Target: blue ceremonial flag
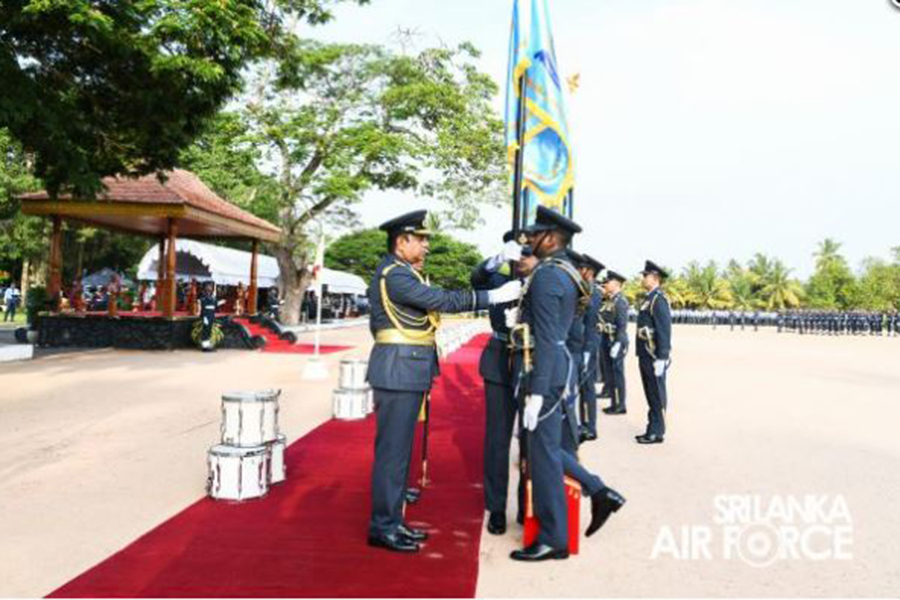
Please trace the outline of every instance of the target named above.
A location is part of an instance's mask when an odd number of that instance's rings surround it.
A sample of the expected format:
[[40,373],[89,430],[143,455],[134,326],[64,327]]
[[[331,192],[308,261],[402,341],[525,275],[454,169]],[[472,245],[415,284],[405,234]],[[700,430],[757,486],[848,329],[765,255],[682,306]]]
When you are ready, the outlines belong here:
[[[514,199],[517,204],[514,214],[520,215],[521,225],[533,223],[537,205],[541,204],[572,217],[573,209],[570,192],[574,183],[574,167],[567,126],[563,93],[563,81],[558,69],[551,30],[547,0],[530,0],[530,10],[522,10],[527,0],[514,0],[512,26],[510,37],[506,105],[506,139]],[[517,130],[522,107],[520,79],[525,76],[524,95],[524,130]],[[521,175],[517,178],[517,157],[521,162]],[[521,144],[521,157],[516,156]]]

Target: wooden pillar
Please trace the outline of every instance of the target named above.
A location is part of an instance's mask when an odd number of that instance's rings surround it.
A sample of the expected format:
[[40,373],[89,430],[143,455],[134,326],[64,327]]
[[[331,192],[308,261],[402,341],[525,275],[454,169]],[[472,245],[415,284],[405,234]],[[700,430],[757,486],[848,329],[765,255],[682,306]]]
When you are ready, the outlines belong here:
[[168,227],[168,235],[166,263],[166,284],[163,317],[173,317],[176,306],[176,247],[177,225],[174,219],[169,218]]
[[165,287],[166,283],[165,276],[165,256],[166,236],[161,235],[159,239],[157,270],[157,278],[155,294],[155,311],[163,311],[163,305],[165,297]]
[[253,316],[257,314],[257,304],[258,286],[257,282],[258,276],[258,240],[253,240],[250,270],[250,280],[246,310],[248,315]]
[[61,216],[53,216],[53,226],[50,243],[49,266],[49,272],[47,292],[51,302],[52,310],[57,310],[59,301],[59,293],[62,288],[62,221]]

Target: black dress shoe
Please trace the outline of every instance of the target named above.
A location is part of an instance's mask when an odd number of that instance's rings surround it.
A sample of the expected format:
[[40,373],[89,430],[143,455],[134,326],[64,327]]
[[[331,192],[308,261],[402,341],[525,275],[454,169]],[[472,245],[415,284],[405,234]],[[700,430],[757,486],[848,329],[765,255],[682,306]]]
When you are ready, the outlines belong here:
[[645,435],[636,436],[636,441],[640,444],[656,444],[663,443],[664,439],[663,437],[655,434],[643,434]]
[[499,512],[491,512],[489,518],[487,528],[488,532],[494,535],[503,535],[506,531],[506,518],[505,513]]
[[410,504],[414,504],[420,499],[421,495],[421,489],[417,488],[407,488],[405,495],[405,499],[406,503]]
[[582,441],[594,441],[598,439],[598,438],[597,434],[590,431],[584,431],[582,435]]
[[617,511],[626,501],[622,495],[610,488],[606,488],[591,496],[591,511],[592,517],[589,525],[585,532],[586,537],[591,536],[603,526],[611,514]]
[[616,405],[617,406],[611,406],[603,409],[604,414],[615,415],[626,414],[626,410],[624,407]]
[[413,542],[421,542],[428,539],[428,533],[422,530],[416,529],[409,526],[402,522],[397,529],[397,533]]
[[565,559],[569,557],[568,549],[556,549],[549,546],[537,542],[526,548],[521,550],[515,550],[509,556],[513,560],[529,562],[536,562],[554,559]]
[[418,544],[406,538],[398,533],[387,535],[369,536],[368,541],[369,546],[386,549],[391,551],[407,553],[418,552],[420,548]]

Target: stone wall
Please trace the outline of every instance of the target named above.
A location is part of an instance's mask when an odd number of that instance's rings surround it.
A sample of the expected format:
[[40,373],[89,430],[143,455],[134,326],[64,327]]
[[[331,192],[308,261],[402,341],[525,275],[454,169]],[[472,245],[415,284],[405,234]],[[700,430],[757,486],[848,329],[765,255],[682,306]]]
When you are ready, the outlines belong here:
[[[169,350],[181,348],[196,348],[191,339],[191,328],[200,317],[182,317],[171,319],[141,316],[122,316],[114,318],[100,315],[40,315],[37,320],[38,345],[53,347],[120,348],[124,349]],[[261,347],[265,342],[260,338],[252,338],[246,328],[227,317],[216,318],[226,336],[218,348],[251,349]]]

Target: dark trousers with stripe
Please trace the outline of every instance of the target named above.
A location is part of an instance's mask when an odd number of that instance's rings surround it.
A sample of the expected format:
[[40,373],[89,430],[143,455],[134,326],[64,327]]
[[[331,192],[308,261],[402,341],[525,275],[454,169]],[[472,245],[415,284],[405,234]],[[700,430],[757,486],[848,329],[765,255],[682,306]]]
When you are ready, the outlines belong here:
[[562,463],[564,474],[579,482],[583,495],[590,496],[602,490],[605,486],[601,478],[587,470],[578,460],[577,451],[579,444],[574,428],[569,420],[574,418],[574,406],[570,405],[567,412],[563,415],[561,444],[562,454]]
[[402,521],[402,513],[407,483],[416,424],[424,396],[423,392],[395,391],[373,388],[376,417],[375,454],[372,471],[372,509],[369,532],[373,536],[394,534]]
[[484,467],[484,489],[485,509],[491,512],[505,513],[507,504],[510,460],[510,447],[513,430],[517,414],[517,404],[511,387],[485,380],[485,418]]
[[566,498],[563,477],[563,451],[561,447],[562,423],[562,408],[557,404],[552,411],[546,412],[556,403],[553,397],[544,397],[544,410],[540,422],[535,430],[526,434],[531,462],[532,490],[535,515],[540,523],[540,530],[537,541],[557,549],[568,548],[568,522]]
[[617,407],[626,408],[626,392],[625,369],[625,353],[622,349],[616,359],[611,359],[612,384],[611,391],[612,406]]
[[580,413],[581,421],[592,434],[596,435],[597,431],[597,398],[596,387],[597,371],[599,367],[598,353],[596,350],[591,353],[583,376],[580,390],[581,394]]
[[667,406],[666,379],[666,372],[660,378],[655,375],[652,358],[641,356],[639,360],[639,369],[648,406],[648,424],[646,433],[664,436],[666,431],[665,424],[665,413]]

